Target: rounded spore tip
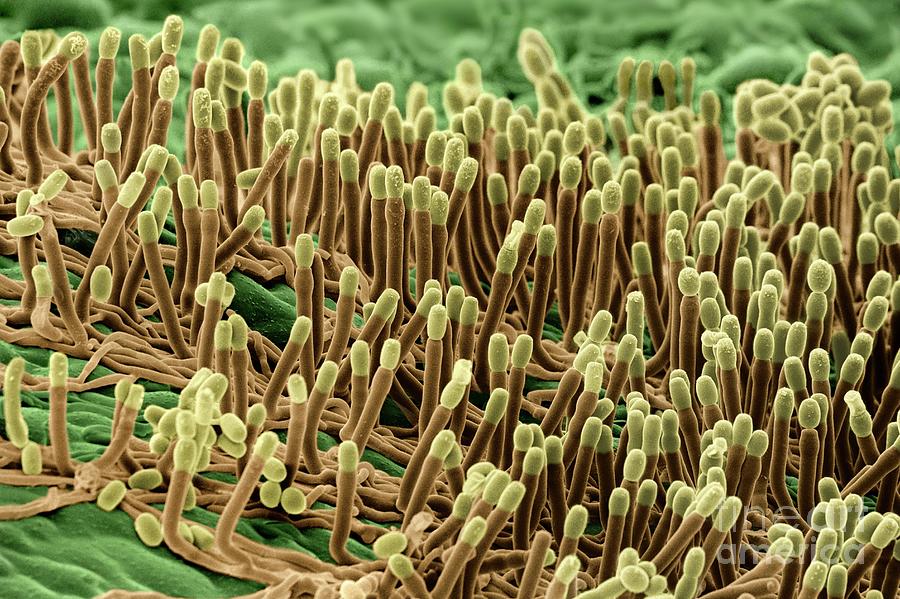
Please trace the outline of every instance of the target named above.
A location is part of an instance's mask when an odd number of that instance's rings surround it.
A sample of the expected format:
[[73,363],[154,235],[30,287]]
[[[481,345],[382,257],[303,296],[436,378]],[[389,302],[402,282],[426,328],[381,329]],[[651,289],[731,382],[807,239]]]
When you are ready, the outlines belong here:
[[49,201],[58,195],[69,182],[69,177],[67,173],[61,169],[57,169],[50,174],[38,188],[37,193],[43,195],[45,201]]
[[19,45],[22,61],[25,67],[30,68],[39,68],[41,65],[43,52],[41,37],[38,31],[29,30],[23,33]]
[[315,390],[326,395],[330,393],[335,383],[338,371],[338,366],[335,362],[326,360],[319,369],[314,385]]
[[476,516],[468,521],[461,531],[459,538],[461,542],[474,547],[478,544],[485,535],[487,526],[486,521],[482,516]]
[[196,56],[197,62],[206,63],[215,55],[221,35],[219,29],[213,25],[207,24],[201,30],[198,37]]
[[25,214],[12,219],[7,223],[6,227],[9,234],[14,237],[29,237],[37,234],[43,228],[44,220],[39,215],[33,214]]
[[[98,53],[100,58],[108,60],[114,60],[117,54],[121,43],[121,31],[114,27],[107,27],[101,34],[98,46]],[[26,37],[23,35],[23,43]]]
[[486,190],[489,202],[494,206],[506,204],[508,200],[508,190],[505,178],[500,173],[491,173],[488,177]]
[[93,299],[98,302],[103,303],[107,302],[112,292],[112,273],[109,267],[105,265],[99,265],[91,275],[89,284],[90,294]]
[[158,91],[161,99],[171,102],[174,99],[178,92],[180,77],[178,70],[176,66],[171,65],[164,68],[161,74],[158,85]]
[[882,326],[886,320],[889,308],[889,302],[884,296],[879,296],[872,299],[867,306],[863,314],[863,324],[866,329],[870,331],[878,331]]
[[163,52],[174,55],[178,53],[181,45],[184,28],[184,24],[182,18],[176,15],[169,15],[164,22],[161,39],[162,41],[162,48]]
[[134,527],[137,534],[141,541],[146,545],[152,547],[156,547],[162,544],[163,538],[162,528],[159,520],[152,513],[146,512],[139,515],[134,521]]
[[875,217],[874,224],[875,233],[881,243],[888,246],[900,243],[900,222],[896,217],[891,214],[886,212],[882,212]]
[[394,97],[394,90],[393,86],[385,82],[381,82],[376,85],[372,92],[371,98],[368,110],[368,118],[374,121],[383,122],[389,108],[393,105]]
[[437,166],[442,164],[445,159],[445,150],[448,142],[447,137],[444,132],[438,131],[433,131],[428,136],[426,141],[425,154],[426,163],[430,166]]
[[389,339],[384,344],[381,351],[379,363],[381,368],[392,370],[396,369],[399,363],[400,355],[400,342],[394,339]]
[[235,61],[226,59],[222,61],[223,68],[222,73],[221,83],[226,89],[220,91],[226,91],[243,92],[249,86],[248,72]]
[[329,128],[322,132],[321,139],[321,155],[323,160],[328,161],[336,161],[339,159],[341,151],[340,141],[338,133],[335,129]]
[[753,101],[753,97],[747,90],[739,91],[735,97],[733,108],[735,125],[739,128],[749,128],[754,122],[754,117],[752,109]]
[[430,308],[428,315],[428,319],[426,327],[428,339],[439,340],[443,338],[447,328],[448,316],[447,307],[439,305],[435,305]]
[[435,280],[429,280],[425,286],[425,291],[422,297],[419,301],[416,307],[416,314],[427,319],[430,311],[434,306],[438,305],[441,299],[441,292],[440,285]]
[[268,70],[266,64],[260,61],[253,61],[250,65],[247,72],[247,88],[251,100],[260,100],[265,97],[268,86]]
[[122,138],[121,132],[118,126],[114,123],[106,123],[101,129],[101,144],[105,152],[109,154],[118,154],[121,148]]
[[581,563],[578,557],[574,555],[568,555],[561,560],[554,574],[554,578],[564,585],[567,586],[573,582],[581,568]]
[[404,176],[402,168],[396,165],[392,165],[385,170],[384,177],[384,183],[385,197],[392,198],[398,198],[402,197],[404,184]]
[[340,472],[356,472],[358,467],[359,455],[358,446],[352,441],[343,441],[338,448],[338,467]]
[[387,559],[391,556],[403,553],[406,549],[408,544],[408,538],[404,533],[397,531],[393,531],[380,536],[373,544],[373,551],[378,559]]
[[223,59],[233,61],[239,64],[242,62],[245,50],[242,42],[238,38],[230,37],[223,40],[222,46],[220,54]]
[[253,451],[254,455],[259,457],[265,461],[269,460],[273,455],[279,443],[279,439],[275,433],[271,431],[266,431],[257,438]]
[[135,34],[129,37],[128,43],[132,69],[134,71],[149,68],[150,64],[150,56],[148,43],[142,35]]
[[73,32],[68,34],[60,40],[58,48],[58,53],[69,61],[74,60],[82,55],[87,48],[87,38],[81,32]]
[[198,88],[194,93],[192,101],[192,113],[194,126],[197,128],[210,128],[212,115],[212,99],[210,92],[207,88]]

